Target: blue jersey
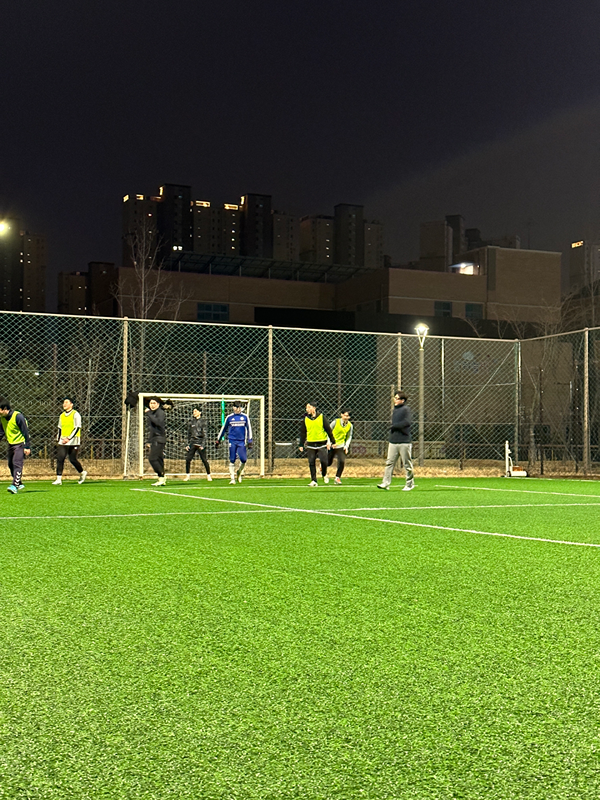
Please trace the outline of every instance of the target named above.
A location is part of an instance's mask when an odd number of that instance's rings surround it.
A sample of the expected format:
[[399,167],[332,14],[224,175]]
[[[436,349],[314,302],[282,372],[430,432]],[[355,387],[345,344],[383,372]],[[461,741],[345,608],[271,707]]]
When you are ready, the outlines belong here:
[[238,414],[233,413],[226,418],[218,437],[219,443],[226,434],[230,443],[241,444],[252,443],[252,433],[250,421],[247,415],[242,413]]

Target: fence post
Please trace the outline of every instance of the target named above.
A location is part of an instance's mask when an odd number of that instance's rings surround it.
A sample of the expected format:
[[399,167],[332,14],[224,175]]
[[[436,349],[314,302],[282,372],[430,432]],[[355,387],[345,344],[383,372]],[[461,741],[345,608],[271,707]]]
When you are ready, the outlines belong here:
[[519,464],[520,409],[521,393],[521,373],[522,363],[521,342],[517,339],[515,351],[515,399],[514,444],[513,449],[515,458],[514,463]]
[[584,335],[584,397],[583,420],[583,471],[586,476],[590,468],[590,441],[589,418],[589,328],[585,328]]
[[441,385],[441,431],[443,439],[444,455],[445,453],[445,338],[441,338],[440,357]]
[[273,428],[273,326],[269,324],[268,331],[268,392],[267,425],[268,456],[269,472],[272,473],[274,468]]
[[422,342],[419,351],[419,463],[420,468],[424,465],[424,456],[425,442],[424,429],[425,407],[424,374],[424,348]]
[[121,407],[122,411],[121,430],[121,452],[123,463],[123,476],[127,476],[127,439],[128,435],[127,428],[127,407],[124,402],[127,396],[128,376],[128,317],[123,317],[123,346],[122,369],[122,378]]
[[402,389],[402,366],[401,362],[402,352],[402,334],[398,332],[397,337],[397,381],[396,385],[398,391]]

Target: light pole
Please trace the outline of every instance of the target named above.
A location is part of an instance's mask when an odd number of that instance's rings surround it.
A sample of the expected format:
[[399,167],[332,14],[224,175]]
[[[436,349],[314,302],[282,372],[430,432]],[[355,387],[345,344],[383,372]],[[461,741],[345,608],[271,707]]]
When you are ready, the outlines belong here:
[[419,352],[419,466],[422,467],[424,463],[424,444],[425,440],[424,433],[424,407],[425,403],[424,388],[424,342],[429,330],[427,325],[422,324],[418,324],[415,329],[418,337],[420,347]]

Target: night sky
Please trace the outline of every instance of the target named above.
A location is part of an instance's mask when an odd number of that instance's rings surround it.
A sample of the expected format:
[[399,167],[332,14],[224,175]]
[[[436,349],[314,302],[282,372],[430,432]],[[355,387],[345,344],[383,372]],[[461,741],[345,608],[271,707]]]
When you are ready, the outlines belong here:
[[272,193],[275,208],[296,213],[330,213],[336,202],[364,203],[367,216],[386,222],[387,248],[395,261],[418,257],[418,222],[462,212],[469,227],[480,227],[485,237],[517,233],[534,248],[562,249],[570,239],[600,234],[600,5],[596,2],[443,2],[436,0],[353,3],[328,0],[301,3],[182,0],[25,1],[3,8],[2,85],[3,124],[0,129],[0,206],[3,212],[22,215],[30,229],[48,235],[51,271],[84,269],[88,261],[119,259],[121,195],[134,192],[153,193],[161,182],[192,184],[196,198],[235,203],[243,192]]

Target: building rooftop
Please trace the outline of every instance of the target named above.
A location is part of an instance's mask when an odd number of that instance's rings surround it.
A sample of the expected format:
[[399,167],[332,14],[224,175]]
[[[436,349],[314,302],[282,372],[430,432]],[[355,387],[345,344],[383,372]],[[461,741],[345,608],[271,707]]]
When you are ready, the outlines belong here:
[[183,251],[174,253],[167,258],[164,265],[165,270],[190,273],[250,277],[284,280],[331,283],[340,283],[360,274],[373,273],[371,268],[314,263],[301,261],[292,262],[250,257],[202,254]]

